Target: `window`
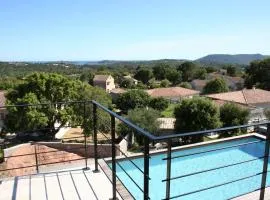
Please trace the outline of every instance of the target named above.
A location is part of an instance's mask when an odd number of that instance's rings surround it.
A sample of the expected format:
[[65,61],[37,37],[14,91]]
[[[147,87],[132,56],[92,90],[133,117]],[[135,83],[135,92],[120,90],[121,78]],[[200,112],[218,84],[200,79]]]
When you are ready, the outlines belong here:
[[110,82],[107,82],[107,85],[110,85]]

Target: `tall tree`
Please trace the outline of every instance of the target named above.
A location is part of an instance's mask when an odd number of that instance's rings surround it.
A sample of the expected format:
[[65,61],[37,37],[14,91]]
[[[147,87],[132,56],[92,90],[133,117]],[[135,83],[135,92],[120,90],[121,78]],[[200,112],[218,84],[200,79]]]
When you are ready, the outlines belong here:
[[[248,121],[249,114],[249,110],[245,108],[243,108],[235,104],[231,103],[227,103],[220,107],[220,117],[222,124],[223,122],[223,127],[235,126],[240,125],[246,124]],[[235,133],[235,131],[227,131],[222,133],[222,135],[226,137],[231,135]]]
[[185,62],[181,64],[178,68],[179,69],[177,70],[182,72],[182,80],[185,81],[191,81],[193,78],[197,68],[196,64],[195,64],[192,62],[188,62],[190,61],[186,62]]
[[144,68],[140,68],[136,73],[134,77],[136,79],[141,81],[145,84],[147,84],[152,77],[153,79],[153,73],[151,69]]
[[[174,114],[176,119],[175,126],[175,131],[179,133],[184,133],[194,131],[198,131],[217,128],[221,126],[221,123],[219,117],[219,111],[217,106],[213,104],[211,100],[203,98],[194,98],[192,99],[186,99],[181,102],[175,109]],[[196,135],[192,136],[188,136],[182,137],[182,142],[185,144],[199,142],[203,141],[203,135]]]
[[227,85],[227,84],[224,79],[219,78],[215,78],[217,79],[212,80],[207,83],[203,89],[203,93],[206,94],[220,93],[224,92],[228,92],[229,90],[228,86]]
[[258,87],[263,89],[270,90],[270,58],[260,61],[256,61],[252,62],[251,63],[246,69],[245,87],[251,88],[254,86]]
[[153,73],[155,77],[155,79],[160,80],[166,79],[166,77],[167,69],[170,68],[170,65],[163,63],[160,63],[156,64],[153,68]]
[[[79,123],[82,124],[84,119],[83,104],[71,104],[58,103],[75,100],[97,100],[109,107],[111,101],[110,97],[102,90],[76,80],[72,80],[59,74],[49,73],[36,73],[29,76],[25,79],[24,83],[19,85],[7,94],[7,104],[10,105],[37,104],[45,104],[47,105],[10,107],[8,108],[7,125],[8,129],[12,131],[17,131],[39,129],[49,128],[52,134],[56,132],[60,128],[68,123],[71,125]],[[88,117],[92,116],[91,115],[89,110],[91,106],[88,104],[87,111],[88,109]],[[91,119],[87,119],[89,122],[89,126],[91,125]],[[90,127],[84,127],[89,131]],[[57,123],[57,127],[54,125]]]
[[116,104],[118,108],[122,110],[123,112],[127,113],[127,111],[131,109],[135,109],[137,107],[144,107],[148,105],[150,100],[150,97],[145,91],[141,90],[131,90],[129,91],[124,93],[120,95],[118,99]]

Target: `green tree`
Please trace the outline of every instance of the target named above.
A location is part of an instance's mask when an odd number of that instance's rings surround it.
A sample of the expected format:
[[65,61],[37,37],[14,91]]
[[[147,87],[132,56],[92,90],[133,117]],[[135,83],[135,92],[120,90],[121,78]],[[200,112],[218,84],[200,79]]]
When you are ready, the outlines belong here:
[[132,79],[125,79],[121,82],[120,87],[126,88],[130,88],[130,89],[135,87],[135,85]]
[[[217,106],[213,104],[211,100],[203,98],[195,98],[191,99],[187,99],[183,100],[180,104],[176,106],[174,113],[176,118],[175,127],[175,131],[179,133],[184,133],[194,131],[198,131],[217,128],[221,126],[221,123],[219,117],[219,111]],[[196,135],[192,136],[188,136],[182,137],[182,143],[186,144],[204,141],[203,140],[203,135]]]
[[[223,127],[228,127],[233,126],[242,125],[247,123],[249,118],[249,110],[241,107],[233,103],[227,103],[220,107],[220,117],[222,124],[223,122]],[[235,133],[235,131],[226,131],[221,134],[226,137],[231,135]]]
[[195,72],[197,68],[196,64],[195,64],[192,62],[188,62],[190,61],[186,62],[185,62],[181,64],[178,68],[179,69],[177,70],[182,72],[182,80],[185,81],[191,81],[194,77]]
[[166,78],[167,69],[171,67],[167,64],[163,63],[159,63],[157,64],[153,67],[153,71],[154,77],[158,80],[162,80]]
[[136,73],[134,77],[136,79],[141,81],[145,84],[147,84],[152,77],[153,79],[153,74],[152,70],[145,68],[140,68]]
[[157,88],[160,86],[156,81],[154,78],[148,81],[148,88],[152,89]]
[[160,82],[160,87],[164,87],[165,88],[170,86],[171,82],[169,80],[165,79]]
[[228,92],[229,90],[229,89],[224,79],[219,78],[215,78],[217,79],[212,80],[207,83],[203,89],[203,93],[206,94],[220,93],[224,92]]
[[158,97],[156,98],[152,98],[150,101],[149,106],[156,110],[162,111],[166,109],[166,107],[167,109],[169,105],[169,101],[166,99],[162,97]]
[[206,79],[207,73],[206,69],[204,68],[199,68],[197,69],[196,69],[194,73],[194,77],[195,79],[199,79],[203,80]]
[[[131,122],[135,124],[154,135],[156,134],[159,128],[159,122],[157,121],[157,117],[158,119],[160,113],[157,111],[151,108],[135,108],[137,109],[129,110],[128,112],[127,119],[131,121]],[[133,135],[135,136],[135,141],[140,145],[144,144],[143,143],[143,136],[137,133],[135,133],[133,134],[133,130],[132,129],[127,127],[125,124],[121,123],[118,128],[120,135],[124,136],[127,134]],[[132,141],[131,138],[130,136],[130,140]]]
[[190,83],[186,82],[181,82],[183,83],[179,84],[179,86],[184,88],[191,89],[192,89],[192,87]]
[[[7,104],[10,105],[35,104],[47,104],[42,106],[12,107],[8,107],[8,114],[6,123],[9,131],[17,131],[38,129],[42,129],[46,128],[50,129],[50,133],[54,134],[57,130],[68,123],[71,125],[80,123],[81,125],[84,121],[83,104],[63,104],[58,102],[62,102],[76,100],[96,100],[107,106],[111,105],[111,99],[103,90],[93,87],[80,81],[68,79],[68,78],[58,74],[50,73],[36,73],[29,76],[25,79],[24,83],[19,85],[7,94]],[[90,107],[91,107],[88,103],[87,108],[88,112],[86,117],[89,123],[84,124],[85,131],[87,130],[89,134],[90,127],[92,122],[90,118],[91,114]],[[59,124],[56,129],[55,125],[56,122]]]
[[270,90],[270,58],[269,58],[262,61],[257,61],[251,62],[251,63],[246,69],[245,86],[249,88],[251,88],[254,86],[258,87],[262,89]]
[[181,72],[176,70],[177,69],[171,68],[173,69],[168,70],[166,74],[166,78],[174,85],[176,85],[182,81],[182,74]]
[[149,104],[150,98],[150,97],[145,91],[141,90],[131,90],[129,91],[124,93],[119,96],[116,103],[117,107],[123,111],[123,112],[127,113],[127,111],[131,109],[135,109],[137,107],[145,107]]
[[80,81],[85,82],[89,83],[87,84],[93,85],[94,73],[90,71],[87,72],[82,74],[81,73],[80,80]]
[[227,70],[227,74],[230,76],[234,76],[232,77],[236,76],[236,71],[237,73],[236,67],[232,66],[229,66],[225,69]]

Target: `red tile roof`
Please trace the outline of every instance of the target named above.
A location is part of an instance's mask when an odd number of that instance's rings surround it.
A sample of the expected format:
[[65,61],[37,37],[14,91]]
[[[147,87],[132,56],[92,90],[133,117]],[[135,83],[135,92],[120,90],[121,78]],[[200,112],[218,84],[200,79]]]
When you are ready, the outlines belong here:
[[93,81],[104,81],[104,82],[111,76],[109,75],[95,75]]
[[270,103],[270,91],[263,90],[259,89],[243,89],[245,90],[230,92],[215,94],[205,95],[208,97],[213,99],[227,101],[243,104],[247,105],[252,104],[266,103]]
[[168,88],[158,88],[147,90],[147,92],[150,96],[155,97],[182,97],[195,95],[200,93],[199,91],[188,89],[180,87],[172,87]]

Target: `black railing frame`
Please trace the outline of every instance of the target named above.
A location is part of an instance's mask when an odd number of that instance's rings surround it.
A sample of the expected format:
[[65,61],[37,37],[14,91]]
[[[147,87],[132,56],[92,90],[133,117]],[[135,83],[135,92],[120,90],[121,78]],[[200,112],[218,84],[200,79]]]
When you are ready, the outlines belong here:
[[[125,118],[119,115],[97,102],[93,100],[81,101],[59,102],[56,104],[83,103],[84,105],[83,109],[84,121],[86,116],[85,113],[86,103],[92,104],[93,108],[93,114],[92,112],[93,122],[93,130],[94,152],[95,168],[92,172],[99,172],[98,165],[99,165],[98,161],[99,157],[98,148],[98,140],[97,136],[98,132],[98,123],[99,125],[97,110],[98,108],[102,110],[110,115],[111,129],[111,133],[112,173],[112,199],[115,200],[117,199],[116,188],[116,176],[117,178],[116,169],[116,165],[117,161],[116,156],[116,145],[115,120],[117,119],[126,125],[133,130],[134,134],[138,134],[144,137],[144,141],[143,149],[144,167],[143,174],[144,178],[143,185],[143,200],[150,199],[149,194],[149,182],[150,178],[149,167],[150,158],[149,145],[152,142],[167,142],[167,157],[166,161],[167,163],[166,186],[166,195],[165,199],[170,199],[174,198],[170,196],[171,179],[172,140],[185,136],[204,135],[209,133],[225,131],[229,131],[231,130],[258,126],[267,124],[267,130],[265,146],[264,158],[263,163],[262,178],[260,192],[260,200],[263,200],[264,198],[266,184],[266,180],[268,169],[269,152],[270,140],[270,122],[265,122],[229,127],[227,127],[209,130],[197,131],[186,133],[177,133],[169,135],[161,136],[156,136],[134,124]],[[13,107],[33,106],[54,105],[55,103],[47,104],[49,103],[42,103],[40,104],[16,105],[12,105],[1,107],[0,108]],[[85,160],[85,169],[88,169],[87,158],[87,146],[86,135],[84,136]],[[35,166],[38,174],[39,172],[39,165],[37,157],[38,154],[35,146],[35,156],[36,164],[30,167]]]

